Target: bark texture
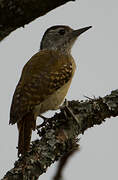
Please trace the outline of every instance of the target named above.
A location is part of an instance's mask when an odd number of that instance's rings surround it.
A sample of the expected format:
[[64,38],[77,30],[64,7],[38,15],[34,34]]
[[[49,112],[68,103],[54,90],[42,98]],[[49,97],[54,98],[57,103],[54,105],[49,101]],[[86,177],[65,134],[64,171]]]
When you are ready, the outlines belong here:
[[16,29],[20,27],[24,27],[24,25],[45,14],[51,10],[66,3],[67,2],[72,1],[76,1],[74,0],[36,0],[0,0],[0,40],[1,40],[5,37],[11,32]]
[[105,121],[106,118],[118,116],[118,89],[116,90],[111,92],[111,94],[106,96],[102,98],[100,97],[96,99],[88,99],[85,101],[81,101],[81,102],[73,100],[74,101],[69,101],[68,104],[69,109],[73,112],[74,116],[67,109],[67,108],[62,109],[60,113],[56,113],[54,117],[50,118],[48,122],[45,127],[44,127],[39,131],[39,135],[42,136],[40,140],[33,141],[31,146],[30,151],[25,157],[21,157],[15,162],[14,167],[14,168],[7,172],[3,179],[4,180],[22,180],[20,179],[36,180],[41,174],[46,172],[47,168],[53,163],[70,151],[77,147],[76,141],[79,134],[84,134],[84,131],[89,128],[95,126],[93,125],[98,125]]

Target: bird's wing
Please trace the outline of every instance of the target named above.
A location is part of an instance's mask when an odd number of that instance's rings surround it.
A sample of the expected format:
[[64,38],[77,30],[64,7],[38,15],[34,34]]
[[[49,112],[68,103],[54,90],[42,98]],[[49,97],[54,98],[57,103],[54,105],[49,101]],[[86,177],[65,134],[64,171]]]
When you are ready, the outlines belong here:
[[70,80],[72,76],[72,64],[68,56],[63,56],[61,55],[57,52],[50,51],[50,53],[47,51],[40,51],[40,52],[34,55],[27,63],[24,67],[22,73],[21,78],[17,86],[13,97],[10,114],[10,121],[9,123],[13,124],[20,121],[26,113],[30,112],[35,106],[35,105],[39,104],[44,100],[50,95],[52,94]]

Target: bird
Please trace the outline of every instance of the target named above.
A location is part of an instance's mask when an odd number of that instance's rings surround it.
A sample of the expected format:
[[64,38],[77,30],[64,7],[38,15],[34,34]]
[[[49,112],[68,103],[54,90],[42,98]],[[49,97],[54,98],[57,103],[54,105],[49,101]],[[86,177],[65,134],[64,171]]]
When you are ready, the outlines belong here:
[[13,124],[17,123],[18,133],[19,131],[18,144],[18,156],[24,155],[29,151],[30,147],[30,143],[32,131],[36,129],[36,121],[37,117],[49,110],[57,110],[63,102],[66,95],[70,86],[76,68],[76,64],[74,59],[71,54],[71,50],[73,45],[78,37],[93,26],[89,26],[75,30],[70,27],[66,25],[56,25],[48,28],[45,32],[42,38],[40,45],[40,50],[30,58],[30,59],[24,66],[21,75],[20,79],[16,87],[12,100],[10,111],[10,117],[9,124]]

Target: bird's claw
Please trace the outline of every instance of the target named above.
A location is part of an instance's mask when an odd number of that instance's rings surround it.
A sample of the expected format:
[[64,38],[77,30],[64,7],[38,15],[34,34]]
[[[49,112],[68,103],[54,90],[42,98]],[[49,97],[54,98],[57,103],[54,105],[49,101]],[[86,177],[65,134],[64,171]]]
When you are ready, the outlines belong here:
[[47,118],[41,115],[38,116],[41,117],[43,119],[43,123],[41,123],[41,124],[37,126],[37,130],[46,125],[49,119],[50,118]]
[[60,108],[61,110],[65,110],[64,113],[65,117],[67,117],[67,113],[65,112],[69,112],[71,115],[76,121],[78,124],[78,119],[74,114],[70,108],[69,108],[67,99],[66,98],[63,104]]

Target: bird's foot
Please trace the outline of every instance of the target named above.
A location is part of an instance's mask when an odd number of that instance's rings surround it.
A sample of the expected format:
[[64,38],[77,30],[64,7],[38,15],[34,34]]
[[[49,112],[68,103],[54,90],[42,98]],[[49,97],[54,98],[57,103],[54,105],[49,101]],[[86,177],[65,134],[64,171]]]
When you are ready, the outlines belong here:
[[67,99],[66,98],[62,106],[60,106],[61,111],[62,110],[66,110],[64,112],[65,117],[67,117],[67,112],[70,113],[70,114],[76,121],[78,124],[78,119],[74,114],[70,108],[69,108]]
[[42,115],[39,115],[39,118],[40,116],[43,120],[43,124],[42,122],[41,124],[37,126],[37,130],[46,125],[49,119],[49,118],[46,117]]

